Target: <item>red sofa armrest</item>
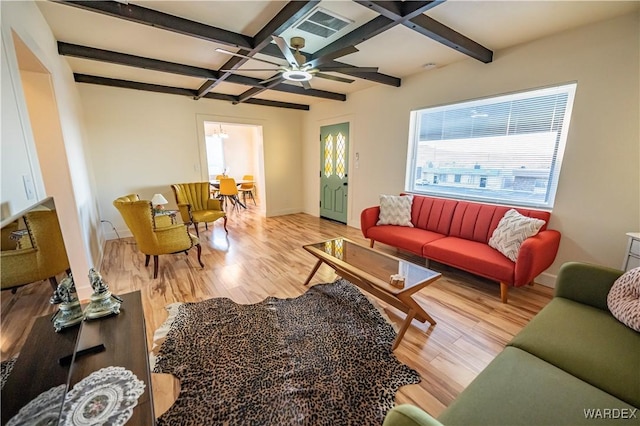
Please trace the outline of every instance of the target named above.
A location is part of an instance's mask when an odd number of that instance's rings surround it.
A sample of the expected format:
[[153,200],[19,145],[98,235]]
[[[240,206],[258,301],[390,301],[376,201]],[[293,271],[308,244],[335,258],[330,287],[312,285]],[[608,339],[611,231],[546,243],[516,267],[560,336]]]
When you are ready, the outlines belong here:
[[368,238],[368,229],[376,225],[379,218],[380,208],[379,206],[370,207],[365,209],[361,212],[360,224],[363,235],[366,238]]
[[515,271],[514,286],[522,286],[527,284],[549,267],[554,261],[558,251],[561,236],[560,232],[553,230],[545,230],[532,237],[526,239],[521,246],[515,266]]

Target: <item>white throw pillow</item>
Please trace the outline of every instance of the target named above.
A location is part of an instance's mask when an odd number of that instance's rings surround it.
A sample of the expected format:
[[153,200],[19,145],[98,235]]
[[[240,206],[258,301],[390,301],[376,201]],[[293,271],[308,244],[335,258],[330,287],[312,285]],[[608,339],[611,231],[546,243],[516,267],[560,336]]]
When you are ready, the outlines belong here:
[[411,212],[413,197],[412,195],[404,195],[400,196],[390,195],[380,195],[380,210],[379,219],[376,225],[396,225],[409,227],[413,227],[411,220]]
[[505,214],[494,231],[488,243],[493,248],[497,250],[511,260],[516,262],[520,248],[523,242],[528,238],[537,234],[545,223],[544,220],[523,216],[514,209],[510,209]]
[[607,301],[608,308],[614,317],[627,326],[640,333],[640,267],[629,270],[615,281],[608,294]]

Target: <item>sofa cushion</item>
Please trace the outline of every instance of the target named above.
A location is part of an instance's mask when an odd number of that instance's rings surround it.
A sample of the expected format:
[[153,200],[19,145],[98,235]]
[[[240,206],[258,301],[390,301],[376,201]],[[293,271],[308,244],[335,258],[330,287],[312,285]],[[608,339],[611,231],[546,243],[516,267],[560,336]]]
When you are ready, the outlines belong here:
[[615,281],[608,294],[607,299],[607,305],[614,317],[622,323],[636,331],[640,332],[640,267],[638,267],[626,272]]
[[542,226],[546,223],[539,219],[523,216],[514,209],[509,209],[499,222],[491,237],[488,242],[489,246],[497,250],[511,260],[516,262],[520,248],[524,240],[537,234]]
[[[461,201],[457,203],[452,219],[449,236],[457,237],[480,242],[487,243],[504,215],[511,207],[468,202]],[[517,211],[524,216],[545,220],[545,223],[540,230],[545,230],[550,217],[550,212],[518,208]]]
[[611,424],[611,419],[596,418],[590,419],[585,414],[585,410],[607,408],[624,410],[629,415],[634,408],[611,395],[522,350],[512,347],[507,347],[495,358],[437,419],[445,425],[459,425],[463,426],[476,425],[592,425]]
[[453,237],[448,237],[436,240],[424,246],[422,256],[482,276],[510,284],[514,282],[515,263],[508,259],[499,252],[484,243]]
[[618,322],[609,312],[556,296],[547,306],[540,311],[520,333],[508,344],[526,351],[636,407],[640,407],[640,382],[638,374],[640,363],[640,334]]
[[413,199],[413,196],[409,195],[403,195],[399,196],[393,195],[380,195],[380,208],[379,219],[376,225],[394,225],[410,227],[414,226],[411,222],[411,211]]
[[454,211],[458,201],[454,200],[445,199],[420,196],[414,196],[411,215],[413,223],[415,227],[447,235],[449,232],[450,226]]
[[439,239],[444,238],[444,235],[418,228],[412,228],[389,225],[381,225],[370,228],[368,231],[367,237],[376,241],[396,247],[400,247],[417,255],[422,256],[424,245]]

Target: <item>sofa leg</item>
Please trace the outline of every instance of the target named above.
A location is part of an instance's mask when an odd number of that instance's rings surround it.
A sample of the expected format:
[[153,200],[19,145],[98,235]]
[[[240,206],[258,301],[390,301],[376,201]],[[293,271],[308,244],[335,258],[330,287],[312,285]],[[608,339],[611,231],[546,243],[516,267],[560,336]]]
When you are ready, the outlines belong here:
[[371,239],[370,242],[370,248],[373,248],[374,246],[375,240]]
[[527,284],[530,286],[533,287],[534,285],[534,281],[533,280]]
[[425,259],[425,267],[429,269],[430,267],[430,259],[426,258]]
[[500,287],[501,299],[502,303],[506,304],[508,299],[508,295],[509,285],[503,282],[500,283]]

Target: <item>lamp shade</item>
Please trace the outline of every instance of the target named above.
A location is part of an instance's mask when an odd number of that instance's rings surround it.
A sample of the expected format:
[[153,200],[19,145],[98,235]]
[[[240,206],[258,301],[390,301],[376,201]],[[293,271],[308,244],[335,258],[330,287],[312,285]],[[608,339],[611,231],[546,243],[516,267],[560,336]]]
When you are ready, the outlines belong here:
[[167,204],[168,202],[165,197],[161,194],[157,193],[158,194],[154,194],[153,198],[151,200],[152,205],[156,206],[161,205]]

